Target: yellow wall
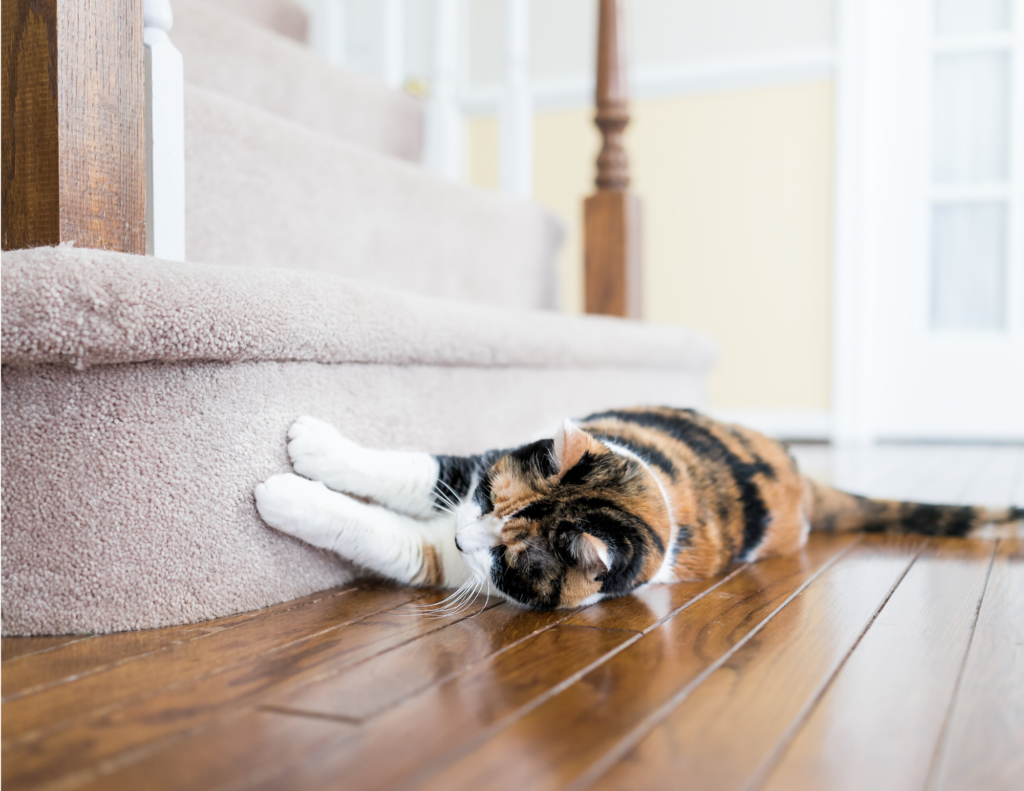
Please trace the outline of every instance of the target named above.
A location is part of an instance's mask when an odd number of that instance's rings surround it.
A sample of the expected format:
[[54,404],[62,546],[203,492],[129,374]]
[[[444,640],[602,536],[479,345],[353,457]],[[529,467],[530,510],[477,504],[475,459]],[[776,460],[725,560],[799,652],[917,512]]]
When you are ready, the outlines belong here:
[[[635,190],[644,201],[644,307],[647,320],[681,324],[705,331],[719,341],[723,355],[711,378],[710,407],[721,409],[825,409],[829,408],[830,358],[833,120],[831,82],[634,102],[633,121],[627,133]],[[589,108],[537,113],[535,128],[535,198],[566,222],[568,233],[560,265],[563,309],[579,312],[582,302],[581,204],[591,189],[598,140]],[[468,121],[468,171],[471,182],[487,187],[497,187],[497,127],[494,118],[476,118]]]

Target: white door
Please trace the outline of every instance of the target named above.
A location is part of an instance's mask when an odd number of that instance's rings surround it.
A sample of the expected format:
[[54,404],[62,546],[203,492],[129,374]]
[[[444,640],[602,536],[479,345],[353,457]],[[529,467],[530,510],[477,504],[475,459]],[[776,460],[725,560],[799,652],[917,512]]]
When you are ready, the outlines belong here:
[[841,75],[840,92],[852,84],[858,95],[860,116],[840,113],[840,123],[852,123],[838,134],[855,135],[862,172],[854,202],[860,215],[851,220],[849,206],[838,243],[853,239],[857,254],[837,282],[837,308],[845,297],[839,287],[853,285],[854,298],[846,307],[846,326],[837,326],[837,364],[847,366],[836,386],[858,379],[852,413],[846,409],[846,435],[875,439],[1024,439],[1024,0],[868,0],[857,14],[859,53],[843,62],[862,73]]

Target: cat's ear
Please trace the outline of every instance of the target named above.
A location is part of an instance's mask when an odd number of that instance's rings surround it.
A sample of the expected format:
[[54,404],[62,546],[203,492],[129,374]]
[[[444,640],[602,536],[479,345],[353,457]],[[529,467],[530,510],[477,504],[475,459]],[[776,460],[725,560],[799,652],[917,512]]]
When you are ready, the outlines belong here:
[[554,435],[554,449],[555,463],[560,477],[577,464],[590,447],[592,440],[590,435],[573,425],[569,419],[565,419]]
[[607,544],[600,539],[588,533],[583,532],[575,539],[573,552],[581,567],[592,573],[595,577],[605,573],[610,567],[611,561],[610,552]]

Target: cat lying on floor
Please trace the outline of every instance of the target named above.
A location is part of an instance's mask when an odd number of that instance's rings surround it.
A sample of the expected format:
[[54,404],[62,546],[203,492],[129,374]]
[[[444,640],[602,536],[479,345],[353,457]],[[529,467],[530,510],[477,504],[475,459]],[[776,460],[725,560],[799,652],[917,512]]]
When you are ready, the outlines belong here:
[[810,530],[835,531],[865,530],[967,536],[987,524],[1011,522],[1024,516],[1024,510],[925,505],[872,500],[840,492],[805,479],[783,446],[749,429],[720,423],[691,410],[640,408],[595,414],[577,423],[566,420],[553,437],[510,450],[459,457],[366,449],[346,439],[329,424],[304,416],[290,428],[288,450],[296,473],[273,476],[254,490],[259,513],[270,526],[340,555],[387,578],[412,585],[462,587],[466,595],[486,589],[520,605],[542,609],[568,608],[627,593],[644,584],[699,580],[717,574],[736,561],[751,561],[798,551]]

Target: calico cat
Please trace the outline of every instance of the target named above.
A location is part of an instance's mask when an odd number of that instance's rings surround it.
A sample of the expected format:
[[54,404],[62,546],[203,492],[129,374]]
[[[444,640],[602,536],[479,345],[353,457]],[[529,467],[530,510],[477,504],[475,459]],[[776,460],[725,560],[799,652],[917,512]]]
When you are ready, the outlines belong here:
[[338,554],[387,578],[412,585],[465,587],[466,593],[486,589],[518,604],[539,609],[569,608],[625,594],[644,584],[699,580],[719,573],[732,564],[795,552],[806,542],[808,531],[890,531],[966,537],[989,523],[1007,523],[1024,517],[1024,508],[986,509],[872,500],[819,485],[802,476],[784,446],[749,429],[717,422],[690,409],[641,408],[597,413],[577,423],[566,420],[553,437],[510,450],[465,457],[373,450],[354,444],[325,423],[304,416],[290,428],[288,450],[296,473],[273,476],[254,491],[259,512],[268,525]]

